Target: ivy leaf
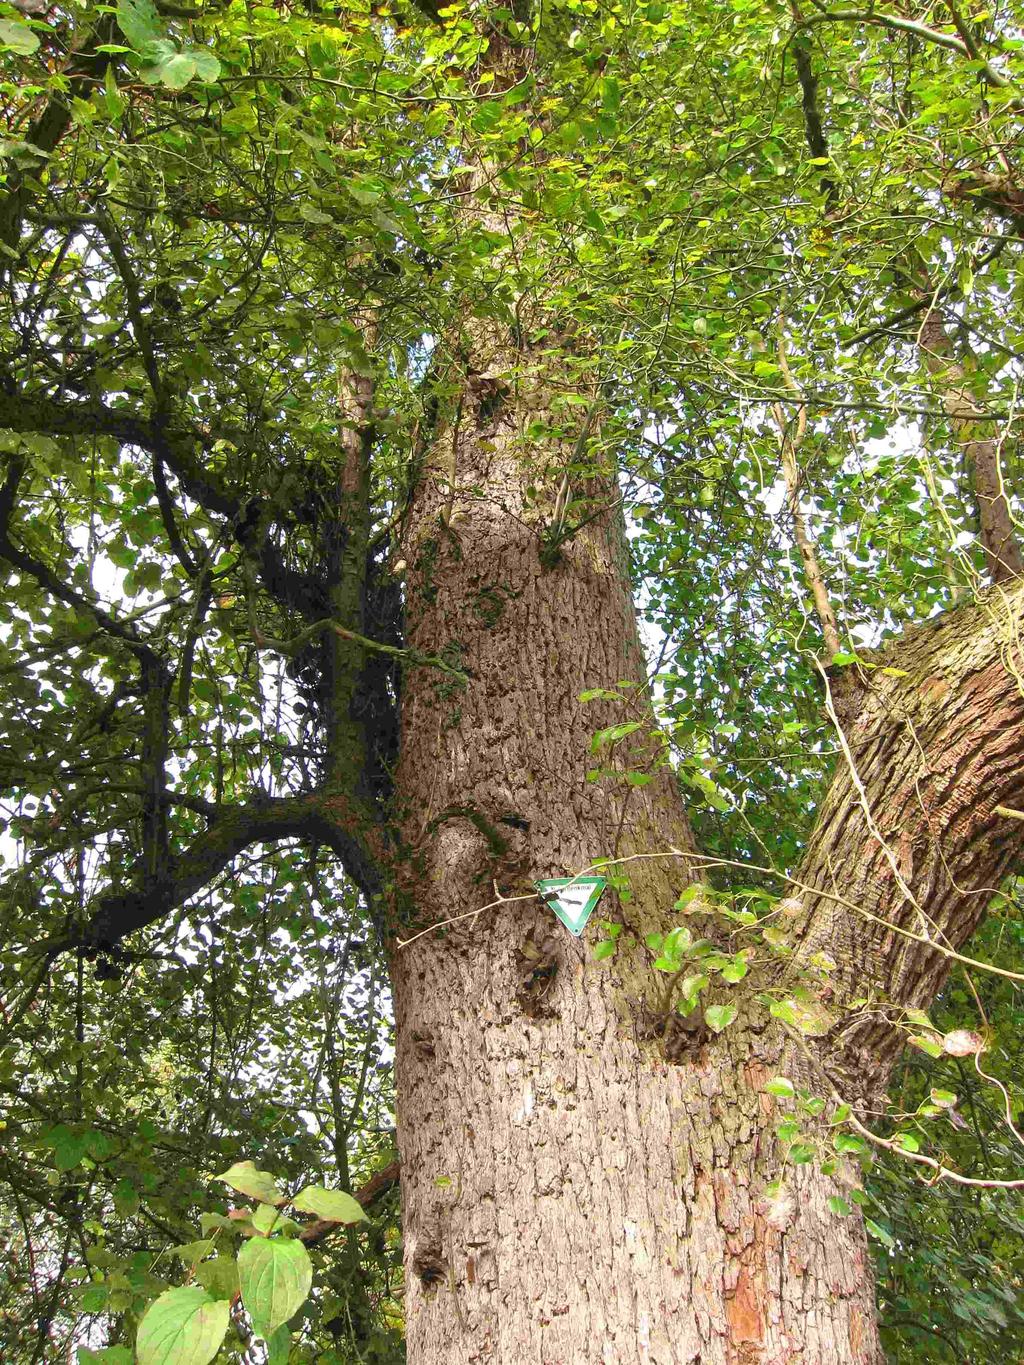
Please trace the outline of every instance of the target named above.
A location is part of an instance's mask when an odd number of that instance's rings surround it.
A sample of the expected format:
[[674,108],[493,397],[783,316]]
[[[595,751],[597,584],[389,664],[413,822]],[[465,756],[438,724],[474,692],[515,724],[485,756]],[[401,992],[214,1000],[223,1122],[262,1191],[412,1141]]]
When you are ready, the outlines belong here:
[[737,1015],[737,1007],[733,1004],[707,1006],[704,1012],[704,1017],[707,1024],[716,1034],[721,1032],[733,1022]]
[[204,83],[211,83],[217,80],[220,74],[221,64],[218,58],[212,53],[205,49],[199,48],[188,48],[186,54],[195,66],[196,77]]
[[154,73],[162,85],[171,90],[177,91],[183,90],[198,73],[198,68],[193,56],[182,52],[169,57],[157,66]]
[[231,1300],[240,1292],[240,1287],[237,1263],[233,1256],[222,1255],[209,1260],[200,1262],[195,1268],[196,1277],[212,1298]]
[[242,1301],[260,1335],[266,1338],[293,1315],[305,1302],[312,1284],[312,1267],[308,1253],[303,1243],[295,1239],[269,1239],[256,1237],[243,1247],[238,1256],[238,1267]]
[[779,1076],[774,1078],[766,1084],[765,1089],[768,1093],[778,1097],[787,1098],[792,1097],[795,1092],[795,1088],[792,1082],[788,1078]]
[[298,1210],[312,1213],[323,1219],[349,1224],[367,1220],[367,1215],[359,1203],[349,1194],[339,1191],[331,1191],[319,1186],[308,1186],[294,1200],[294,1207]]
[[0,19],[0,49],[12,51],[21,55],[31,55],[39,48],[39,38],[26,24],[8,19]]
[[920,1151],[920,1144],[917,1138],[912,1134],[905,1132],[899,1132],[894,1135],[892,1140],[894,1144],[903,1150],[912,1153]]
[[962,1029],[949,1032],[942,1038],[942,1051],[951,1056],[960,1057],[976,1054],[982,1050],[984,1045],[982,1037],[975,1031]]
[[291,1333],[287,1325],[283,1324],[266,1338],[267,1352],[267,1365],[287,1365],[291,1342]]
[[153,0],[118,0],[116,12],[118,24],[123,34],[134,50],[141,53],[146,43],[160,38],[164,30]]
[[226,1183],[238,1192],[245,1194],[264,1203],[277,1205],[286,1202],[286,1198],[272,1174],[257,1169],[251,1160],[233,1164],[228,1170],[214,1178]]
[[147,1310],[140,1325],[136,1343],[137,1365],[207,1365],[216,1355],[224,1338],[229,1323],[230,1305],[228,1301],[211,1299],[202,1288],[190,1286],[167,1290]]

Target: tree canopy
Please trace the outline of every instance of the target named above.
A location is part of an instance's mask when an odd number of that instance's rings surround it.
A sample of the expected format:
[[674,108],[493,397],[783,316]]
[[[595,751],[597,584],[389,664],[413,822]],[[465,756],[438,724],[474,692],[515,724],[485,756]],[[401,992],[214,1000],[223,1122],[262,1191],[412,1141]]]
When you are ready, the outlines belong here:
[[[353,1193],[370,1218],[292,1207],[316,1271],[299,1318],[263,1321],[277,1361],[401,1360],[401,1284],[382,874],[403,676],[424,669],[456,699],[467,677],[458,649],[428,656],[406,640],[400,535],[429,434],[442,420],[457,431],[467,383],[484,405],[535,374],[470,370],[465,329],[492,322],[528,343],[548,390],[520,439],[569,449],[559,503],[540,534],[551,557],[598,513],[576,489],[596,462],[614,460],[662,741],[630,754],[649,712],[623,685],[593,739],[593,781],[615,772],[640,788],[667,762],[683,788],[715,888],[773,915],[841,752],[822,680],[877,666],[884,641],[1018,573],[1023,235],[1021,13],[1010,3],[962,13],[950,1],[853,8],[768,0],[548,0],[548,4],[205,2],[0,6],[0,564],[0,781],[3,789],[0,1230],[6,1265],[0,1317],[5,1360],[128,1360],[140,1318],[167,1287],[202,1284],[222,1306],[234,1293],[230,1200],[217,1175],[248,1159],[287,1185]],[[1024,1346],[1020,1191],[985,1186],[1020,1175],[1021,915],[1013,880],[999,887],[967,955],[1004,975],[960,962],[889,1086],[893,1112],[862,1200],[874,1238],[886,1345],[895,1361],[965,1361]],[[928,1153],[981,1183],[928,1185],[900,1150]],[[956,1031],[984,1036],[985,1051],[944,1046]],[[501,614],[501,594],[483,587],[472,611]]]

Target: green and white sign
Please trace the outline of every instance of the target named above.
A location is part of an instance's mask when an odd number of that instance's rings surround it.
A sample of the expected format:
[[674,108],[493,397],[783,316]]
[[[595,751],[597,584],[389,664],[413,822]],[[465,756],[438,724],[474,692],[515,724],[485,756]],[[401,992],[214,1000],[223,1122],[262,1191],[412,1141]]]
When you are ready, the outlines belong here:
[[606,878],[598,876],[548,879],[534,882],[539,894],[571,933],[577,936],[581,935],[590,916],[607,884]]

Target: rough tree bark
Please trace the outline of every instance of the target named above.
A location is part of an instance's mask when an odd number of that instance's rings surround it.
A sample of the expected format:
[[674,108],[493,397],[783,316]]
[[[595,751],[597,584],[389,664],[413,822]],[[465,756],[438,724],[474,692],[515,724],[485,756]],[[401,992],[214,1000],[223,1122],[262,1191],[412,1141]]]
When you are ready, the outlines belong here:
[[[544,397],[500,373],[500,348],[480,342],[471,355],[458,426],[439,433],[406,528],[408,638],[415,649],[459,658],[471,677],[458,691],[420,670],[409,674],[404,689],[398,803],[405,848],[399,877],[407,924],[392,952],[407,1278],[409,1360],[523,1362],[873,1362],[880,1359],[863,1229],[857,1218],[836,1219],[826,1203],[843,1185],[803,1167],[790,1182],[793,1199],[770,1205],[764,1191],[782,1166],[765,1081],[778,1070],[787,1039],[753,1019],[715,1039],[658,1016],[665,979],[651,970],[642,935],[679,922],[673,901],[696,874],[687,856],[628,862],[629,898],[607,892],[598,914],[620,922],[635,939],[610,963],[595,963],[588,940],[573,939],[531,893],[534,878],[577,874],[601,856],[693,851],[685,814],[667,769],[641,788],[587,780],[593,731],[623,718],[610,703],[582,704],[580,692],[630,682],[643,697],[643,669],[618,511],[608,510],[549,557],[530,485],[558,486],[559,451],[531,457],[520,438]],[[615,500],[610,471],[587,488],[592,503]]]

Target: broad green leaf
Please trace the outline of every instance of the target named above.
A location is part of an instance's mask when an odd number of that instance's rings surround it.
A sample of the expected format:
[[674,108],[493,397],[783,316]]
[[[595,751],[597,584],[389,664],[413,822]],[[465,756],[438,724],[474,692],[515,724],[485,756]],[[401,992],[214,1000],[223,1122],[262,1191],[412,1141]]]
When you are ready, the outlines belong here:
[[191,1286],[167,1290],[147,1310],[140,1325],[136,1342],[137,1365],[207,1365],[216,1355],[224,1338],[230,1318],[230,1304],[225,1300],[213,1300],[200,1288]]
[[305,1302],[312,1284],[312,1268],[308,1253],[302,1242],[295,1239],[271,1239],[255,1237],[242,1248],[237,1259],[242,1300],[261,1336],[266,1337],[291,1317]]
[[155,69],[155,74],[162,85],[169,89],[176,91],[184,89],[198,73],[197,63],[191,55],[179,52],[161,62]]
[[716,1033],[720,1033],[734,1021],[738,1012],[735,1004],[720,1004],[706,1007],[704,1011],[704,1018],[709,1028]]
[[186,54],[194,64],[196,75],[201,82],[208,83],[215,82],[219,77],[222,65],[216,55],[204,48],[191,47],[186,50]]
[[233,1256],[222,1255],[200,1262],[195,1269],[196,1277],[213,1298],[230,1300],[240,1292],[239,1276],[237,1262]]
[[909,1043],[923,1051],[928,1055],[934,1058],[940,1057],[943,1051],[941,1038],[936,1034],[919,1034],[910,1036]]
[[286,1202],[286,1198],[271,1174],[256,1168],[253,1162],[250,1160],[237,1163],[215,1178],[226,1183],[237,1191],[265,1203],[277,1205]]
[[873,1220],[869,1218],[865,1218],[865,1225],[869,1233],[883,1243],[887,1248],[891,1249],[895,1247],[895,1240],[889,1231]]
[[211,1240],[200,1240],[176,1246],[171,1249],[171,1254],[175,1255],[187,1265],[193,1266],[213,1251],[215,1243]]
[[701,991],[707,987],[710,979],[705,973],[689,975],[683,978],[680,987],[680,996],[676,1011],[684,1015],[689,1014],[697,1004]]
[[115,1211],[120,1218],[129,1217],[136,1213],[140,1206],[140,1199],[137,1191],[131,1181],[123,1177],[114,1188],[113,1199]]
[[117,19],[119,27],[127,40],[136,51],[142,53],[146,43],[160,38],[164,31],[162,22],[152,0],[117,0]]
[[289,1217],[283,1214],[279,1208],[268,1204],[260,1203],[252,1215],[252,1226],[260,1233],[265,1235],[286,1233],[290,1234],[299,1230],[299,1224]]
[[367,1220],[367,1215],[359,1203],[349,1194],[339,1191],[331,1191],[319,1186],[308,1186],[294,1200],[294,1207],[299,1210],[312,1213],[323,1219],[346,1223],[353,1223]]
[[47,1138],[47,1145],[54,1150],[54,1164],[59,1171],[67,1172],[78,1166],[87,1153],[89,1142],[89,1133],[72,1131],[67,1125],[61,1124],[51,1129]]
[[907,1132],[899,1132],[893,1135],[892,1141],[895,1145],[908,1152],[915,1153],[920,1150],[920,1144],[916,1136]]
[[732,984],[739,982],[746,976],[748,969],[747,959],[741,954],[736,954],[721,970],[721,974],[724,980]]
[[120,1345],[96,1349],[78,1347],[78,1365],[134,1365],[133,1353],[129,1347]]
[[795,1088],[792,1082],[787,1078],[779,1076],[774,1078],[766,1084],[765,1089],[768,1093],[778,1097],[782,1097],[786,1098],[791,1097],[795,1094]]
[[0,22],[0,49],[5,49],[23,55],[32,55],[39,47],[39,39],[35,32],[27,25],[18,21],[2,18]]
[[291,1333],[287,1325],[283,1324],[273,1332],[265,1341],[268,1349],[267,1360],[267,1365],[287,1365],[291,1344]]

